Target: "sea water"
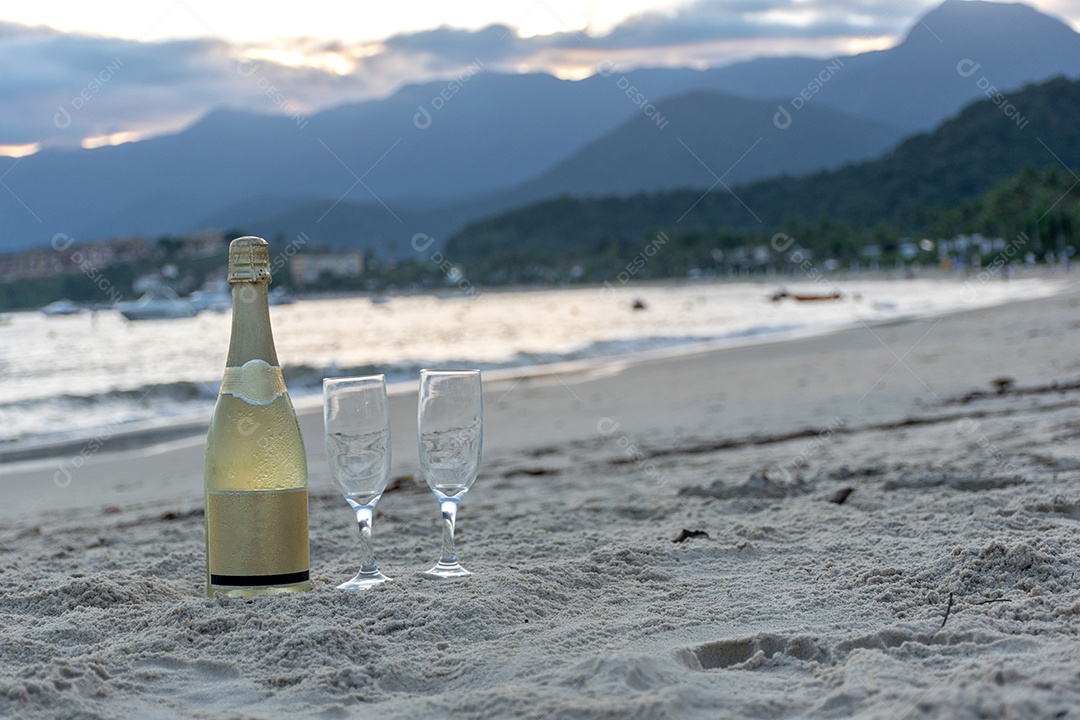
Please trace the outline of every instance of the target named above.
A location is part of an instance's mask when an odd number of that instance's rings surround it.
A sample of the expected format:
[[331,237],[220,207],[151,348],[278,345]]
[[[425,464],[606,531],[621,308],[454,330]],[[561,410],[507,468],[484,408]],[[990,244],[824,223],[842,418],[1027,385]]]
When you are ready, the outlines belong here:
[[[516,291],[489,291],[467,296],[401,295],[379,304],[362,297],[305,300],[271,308],[275,342],[291,395],[300,400],[320,394],[322,377],[384,372],[390,380],[415,379],[421,367],[515,368],[640,353],[779,340],[1050,295],[1062,288],[1063,281],[1044,278],[994,280],[863,279],[832,282],[824,291],[817,283],[786,283],[789,292],[820,293],[834,289],[843,293],[839,301],[801,302],[769,299],[781,283],[743,282],[635,285]],[[115,433],[144,424],[207,420],[217,394],[230,333],[230,314],[205,312],[191,319],[131,322],[110,310],[49,318],[37,312],[14,313],[0,328],[0,451],[42,442]]]

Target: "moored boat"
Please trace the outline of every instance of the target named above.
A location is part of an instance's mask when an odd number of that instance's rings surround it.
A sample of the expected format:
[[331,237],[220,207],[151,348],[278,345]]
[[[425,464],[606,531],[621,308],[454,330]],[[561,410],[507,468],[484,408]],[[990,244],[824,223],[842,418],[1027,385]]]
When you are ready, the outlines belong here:
[[193,317],[198,314],[199,310],[195,304],[187,300],[181,299],[171,288],[161,287],[147,291],[138,301],[117,303],[116,308],[127,320],[145,320],[186,318]]
[[40,311],[47,316],[54,316],[73,315],[82,312],[82,308],[71,300],[65,298],[46,305]]

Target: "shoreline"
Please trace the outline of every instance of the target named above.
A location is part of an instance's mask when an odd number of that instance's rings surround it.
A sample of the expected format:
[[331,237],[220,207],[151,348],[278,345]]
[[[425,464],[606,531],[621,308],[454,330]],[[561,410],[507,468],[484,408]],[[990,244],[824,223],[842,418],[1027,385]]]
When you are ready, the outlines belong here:
[[[588,377],[619,372],[626,367],[642,363],[687,357],[738,348],[783,344],[844,333],[864,327],[873,328],[904,324],[1059,296],[1075,291],[1077,286],[1066,277],[1057,277],[1055,285],[1044,286],[1045,294],[1002,300],[998,302],[876,320],[853,322],[834,327],[824,326],[771,333],[743,334],[717,338],[702,338],[639,351],[488,369],[484,370],[485,382],[512,382],[548,376]],[[76,436],[52,439],[34,438],[0,444],[0,477],[32,467],[38,461],[79,455],[91,445],[94,453],[107,454],[140,450],[152,453],[156,447],[205,436],[209,426],[209,411],[202,413],[184,413],[163,419],[125,422],[113,431],[112,426]],[[297,415],[321,411],[322,397],[320,392],[291,392]],[[388,383],[388,393],[398,394],[416,391],[417,380],[398,380]],[[869,274],[868,279],[884,280],[883,274]],[[669,281],[657,281],[656,287],[673,286]]]
[[[1021,358],[1028,339],[1014,338],[1002,346],[987,346],[988,339],[1030,319],[1061,314],[1060,307],[1080,305],[1080,283],[1051,296],[873,327],[859,327],[805,338],[721,348],[701,347],[627,361],[623,358],[572,363],[570,368],[539,365],[526,372],[485,373],[485,465],[500,473],[522,468],[531,472],[547,472],[545,457],[557,447],[581,448],[586,454],[599,445],[632,464],[655,448],[708,447],[720,437],[726,440],[824,429],[841,417],[852,428],[923,415],[941,394],[961,394],[984,388],[1000,375],[1010,375],[1024,386],[1033,371],[1068,382],[1077,379],[1043,363]],[[40,450],[34,458],[0,464],[0,518],[15,518],[31,511],[25,498],[49,499],[60,508],[100,503],[103,490],[115,488],[112,504],[142,499],[200,499],[206,419],[198,424],[160,427],[153,435],[127,438],[117,435],[93,449],[84,440]],[[416,380],[395,385],[391,400],[394,478],[412,477],[416,471]],[[296,403],[307,452],[311,487],[333,491],[326,469],[320,396],[314,395]],[[944,384],[930,389],[903,359],[917,348],[931,364],[926,368]],[[942,357],[953,357],[949,365],[940,366]]]
[[[779,287],[789,284],[796,285],[821,285],[865,281],[883,281],[922,280],[962,282],[976,277],[988,267],[967,267],[962,274],[959,270],[944,270],[935,266],[926,266],[916,270],[891,268],[848,270],[838,270],[812,277],[800,270],[791,270],[789,275],[760,273],[743,276],[712,275],[695,278],[680,276],[654,278],[648,277],[633,277],[633,287],[649,288],[664,287],[679,287],[709,284],[750,284]],[[398,290],[391,294],[365,290],[297,292],[289,289],[289,294],[297,300],[369,299],[375,297],[437,297],[457,286],[439,289]],[[475,286],[477,293],[488,294],[540,292],[560,289],[573,290],[602,288],[605,280],[591,280],[587,282],[576,281],[555,286],[539,284]],[[1014,266],[1013,280],[1056,278],[1066,279],[1074,270],[1038,265],[1031,268]],[[0,309],[0,315],[35,314],[41,312],[41,307],[25,307],[14,309]],[[469,298],[468,294],[459,291],[442,298],[452,300]],[[112,306],[87,308],[83,312],[112,310]]]

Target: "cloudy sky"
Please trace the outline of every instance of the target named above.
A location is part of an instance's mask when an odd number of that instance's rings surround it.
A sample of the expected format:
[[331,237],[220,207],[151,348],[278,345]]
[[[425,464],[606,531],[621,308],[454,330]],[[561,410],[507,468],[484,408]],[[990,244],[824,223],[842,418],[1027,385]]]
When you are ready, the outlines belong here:
[[[604,61],[631,66],[714,66],[758,56],[801,55],[827,57],[889,47],[939,0],[533,0],[362,2],[312,0],[275,6],[252,0],[36,0],[0,5],[0,155],[23,155],[45,147],[113,144],[180,129],[216,106],[300,116],[346,101],[383,96],[406,83],[448,78],[471,66],[506,72],[544,71],[569,79],[587,77]],[[1080,28],[1080,0],[1035,0],[1029,3]]]

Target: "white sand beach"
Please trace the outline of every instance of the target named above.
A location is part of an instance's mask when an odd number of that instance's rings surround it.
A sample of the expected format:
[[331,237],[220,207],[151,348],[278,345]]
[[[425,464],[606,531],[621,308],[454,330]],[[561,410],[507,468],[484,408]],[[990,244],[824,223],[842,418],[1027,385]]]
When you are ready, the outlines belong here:
[[416,482],[415,392],[393,397],[394,477],[375,515],[374,536],[380,568],[395,581],[359,594],[334,590],[358,568],[351,512],[328,480],[319,408],[306,406],[300,415],[309,457],[313,592],[302,595],[212,600],[203,596],[202,437],[113,453],[107,439],[92,452],[0,466],[0,716],[27,718],[514,717],[518,718],[1073,717],[1080,708],[1080,285],[1054,297],[801,340],[646,360],[582,364],[535,376],[486,381],[484,458],[480,478],[461,506],[457,538],[461,561],[475,576],[452,584],[420,577],[437,557],[440,531],[435,497]]

